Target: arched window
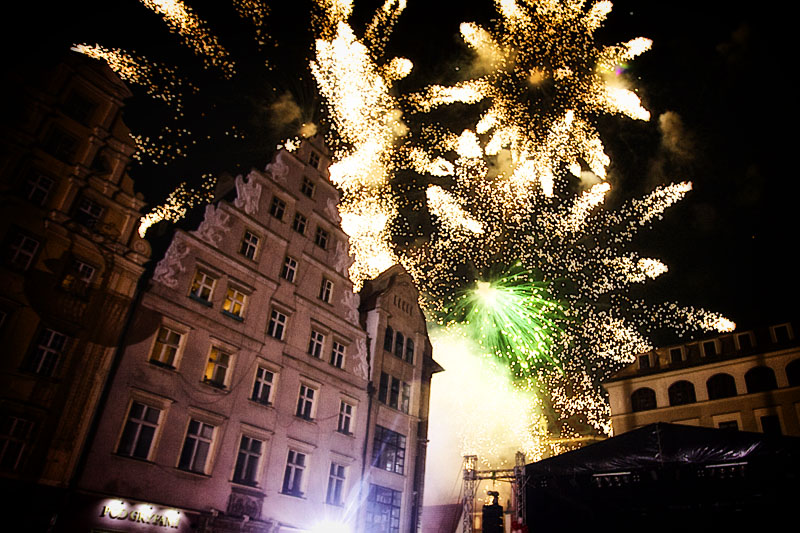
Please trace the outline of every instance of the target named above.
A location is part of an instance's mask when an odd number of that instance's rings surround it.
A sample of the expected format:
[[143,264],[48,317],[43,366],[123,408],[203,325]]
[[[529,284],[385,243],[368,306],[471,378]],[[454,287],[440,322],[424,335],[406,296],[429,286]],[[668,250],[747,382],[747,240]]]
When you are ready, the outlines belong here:
[[413,364],[414,354],[414,341],[409,337],[406,341],[405,352],[405,360],[408,362]]
[[731,375],[724,373],[720,373],[712,376],[706,382],[708,394],[710,400],[732,397],[737,395],[735,380]]
[[789,386],[800,386],[800,359],[796,359],[787,364],[786,368],[786,372],[789,384]]
[[384,350],[391,352],[393,347],[394,333],[393,329],[388,324],[385,331],[384,344]]
[[754,393],[772,390],[777,388],[777,383],[775,373],[770,367],[764,366],[756,366],[748,371],[745,375],[745,381],[748,393]]
[[655,391],[649,388],[641,388],[634,391],[631,395],[632,412],[646,411],[645,410],[655,409],[657,406]]
[[404,348],[404,336],[400,331],[396,332],[394,352],[395,356],[399,358],[403,358]]
[[671,406],[675,406],[693,403],[696,402],[696,398],[694,386],[691,382],[683,380],[676,382],[669,387],[668,391],[669,401]]

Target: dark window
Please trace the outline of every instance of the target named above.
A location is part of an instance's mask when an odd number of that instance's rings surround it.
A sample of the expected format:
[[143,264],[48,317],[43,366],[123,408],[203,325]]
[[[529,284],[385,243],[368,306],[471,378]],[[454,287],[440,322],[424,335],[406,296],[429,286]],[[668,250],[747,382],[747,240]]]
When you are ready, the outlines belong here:
[[657,407],[656,396],[655,391],[649,388],[640,388],[633,392],[631,396],[632,411],[636,412],[654,409]]
[[329,235],[327,231],[319,227],[318,226],[316,233],[315,240],[315,244],[321,248],[326,249],[328,245]]
[[271,312],[271,316],[268,325],[267,333],[272,337],[279,340],[283,339],[285,329],[287,320],[287,316],[280,312],[273,309]]
[[721,373],[710,377],[707,381],[707,387],[708,395],[710,400],[732,397],[737,395],[735,380],[730,374]]
[[344,401],[340,401],[340,407],[338,419],[337,430],[338,432],[349,435],[351,434],[351,427],[353,419],[354,407],[350,404]]
[[765,415],[760,417],[760,420],[763,433],[769,435],[781,435],[782,433],[779,417],[776,415]]
[[274,373],[262,367],[258,367],[256,378],[255,380],[251,399],[261,404],[268,405],[271,403],[272,392],[274,384]]
[[369,490],[367,501],[366,520],[366,533],[399,533],[400,518],[401,510],[402,492],[377,485],[371,484]]
[[211,425],[192,419],[190,423],[179,460],[178,468],[199,473],[205,473],[206,469],[206,465],[210,449],[213,442],[215,427]]
[[20,231],[12,231],[7,238],[7,243],[5,247],[5,261],[12,267],[24,271],[28,270],[33,264],[37,253],[40,247],[39,241]]
[[727,421],[721,422],[719,423],[718,428],[724,430],[735,431],[739,429],[737,420],[729,420],[731,421]]
[[410,385],[403,381],[382,371],[379,386],[379,393],[378,398],[380,402],[393,408],[400,410],[405,413],[409,413],[410,399]]
[[306,454],[293,450],[289,450],[287,460],[282,489],[282,493],[297,496],[303,496],[302,488],[303,476],[306,465]]
[[32,433],[33,422],[19,417],[8,415],[0,415],[0,470],[9,472],[19,470]]
[[292,258],[286,255],[284,263],[281,270],[280,276],[290,282],[293,282],[295,277],[297,266],[297,262]]
[[696,399],[694,387],[692,383],[688,381],[678,381],[670,386],[668,390],[669,401],[671,406],[675,406],[688,404],[696,402]]
[[133,401],[117,451],[118,454],[143,459],[148,459],[157,427],[159,423],[161,411],[156,408]]
[[301,191],[306,197],[312,198],[314,193],[315,186],[313,182],[308,178],[304,177],[301,187]]
[[413,364],[414,356],[414,341],[409,337],[406,341],[405,360],[408,362]]
[[326,503],[339,506],[343,505],[343,499],[345,476],[345,466],[335,463],[331,463],[330,468],[328,486],[327,490]]
[[334,366],[340,369],[344,367],[345,346],[337,341],[333,341],[332,345],[330,363]]
[[89,124],[96,106],[96,104],[83,95],[73,90],[66,99],[62,107],[64,114],[82,124],[87,125]]
[[72,162],[77,152],[79,142],[77,138],[58,127],[54,126],[50,132],[44,144],[45,150],[58,159],[65,162]]
[[242,436],[236,462],[234,473],[234,482],[254,486],[257,484],[258,467],[260,460],[263,445],[262,441],[245,436]]
[[717,355],[717,350],[715,341],[708,341],[703,343],[703,352],[704,356],[709,357]]
[[640,355],[638,358],[639,365],[639,369],[644,370],[649,369],[651,365],[650,364],[650,358],[649,354],[643,354],[645,355]]
[[676,364],[682,362],[683,358],[682,353],[682,349],[680,348],[674,348],[670,349],[670,360],[671,364]]
[[785,343],[790,341],[791,337],[788,325],[781,325],[779,326],[775,326],[773,329],[774,334],[776,343]]
[[397,331],[395,335],[395,340],[394,355],[397,357],[402,359],[404,354],[404,336],[401,332]]
[[48,328],[44,328],[38,337],[38,341],[32,351],[27,363],[27,369],[37,374],[50,377],[54,375],[67,345],[67,337],[62,333]]
[[29,176],[24,185],[24,195],[27,200],[36,205],[43,206],[46,202],[55,182],[54,180],[47,176],[37,173],[32,173]]
[[270,215],[271,215],[279,220],[282,220],[286,207],[286,205],[284,201],[277,197],[274,197],[270,206]]
[[297,416],[306,420],[313,420],[314,410],[315,394],[316,390],[301,383],[296,412],[296,416]]
[[796,359],[789,363],[786,367],[786,372],[790,388],[791,387],[800,386],[800,359]]
[[248,231],[245,231],[240,247],[240,253],[249,259],[254,259],[258,248],[259,240],[258,236]]
[[319,166],[320,161],[320,157],[317,153],[312,151],[309,155],[309,165],[315,168],[318,168]]
[[306,228],[307,222],[306,217],[299,213],[296,213],[292,224],[293,229],[298,233],[304,234]]
[[771,368],[764,366],[758,366],[749,370],[745,375],[745,381],[748,394],[749,393],[757,393],[772,390],[777,388],[776,377],[774,372]]
[[104,214],[105,208],[97,202],[87,197],[82,197],[78,202],[74,215],[74,219],[79,223],[89,228],[93,228],[97,226],[98,223]]
[[749,333],[745,333],[738,336],[737,338],[740,350],[744,351],[749,350],[753,347],[751,337]]
[[387,326],[385,330],[384,345],[384,350],[391,352],[393,348],[394,332],[391,326]]
[[380,426],[376,426],[373,445],[372,464],[381,469],[403,475],[404,471],[406,441],[406,437],[401,434]]

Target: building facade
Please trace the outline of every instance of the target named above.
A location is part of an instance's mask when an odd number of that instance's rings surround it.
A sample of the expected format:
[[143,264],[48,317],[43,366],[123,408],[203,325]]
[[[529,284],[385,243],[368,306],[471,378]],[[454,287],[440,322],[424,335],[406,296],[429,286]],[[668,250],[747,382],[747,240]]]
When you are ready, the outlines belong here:
[[3,215],[0,224],[2,259],[0,266],[0,337],[4,349],[0,365],[0,478],[6,493],[30,501],[35,487],[66,487],[73,477],[117,345],[151,249],[135,232],[144,202],[134,191],[126,169],[136,148],[122,119],[123,100],[131,94],[114,73],[98,62],[73,54],[56,63],[26,65],[26,71],[9,71],[5,85],[16,107],[6,112],[2,126],[3,155],[0,176]]
[[797,325],[794,321],[762,328],[748,329],[684,344],[659,348],[651,352],[638,355],[636,362],[622,370],[604,384],[609,396],[612,424],[616,435],[655,422],[664,422],[765,433],[800,436],[800,343],[796,337]]
[[[140,523],[176,529],[207,531],[333,531],[339,526],[351,531],[399,532],[388,519],[399,505],[398,524],[411,531],[416,471],[424,456],[418,453],[420,409],[427,411],[427,393],[417,381],[431,352],[427,337],[418,336],[420,324],[408,329],[413,359],[406,374],[394,373],[415,386],[416,397],[403,409],[393,408],[401,422],[373,413],[370,385],[373,373],[368,348],[371,330],[363,326],[364,321],[384,324],[375,308],[359,313],[359,299],[348,277],[348,240],[341,228],[337,208],[339,194],[328,179],[329,156],[320,139],[310,139],[293,152],[280,151],[266,169],[235,179],[235,195],[206,208],[204,220],[195,231],[177,230],[164,258],[160,261],[136,311],[86,465],[79,482],[80,494],[71,516],[64,517],[63,531],[96,528],[132,530]],[[398,506],[384,504],[386,494],[372,495],[365,476],[371,475],[372,443],[375,431],[393,443],[392,474],[403,480],[383,484],[398,492]],[[410,442],[405,460],[399,431]],[[372,423],[379,419],[392,438]],[[420,316],[416,299],[408,300]]]

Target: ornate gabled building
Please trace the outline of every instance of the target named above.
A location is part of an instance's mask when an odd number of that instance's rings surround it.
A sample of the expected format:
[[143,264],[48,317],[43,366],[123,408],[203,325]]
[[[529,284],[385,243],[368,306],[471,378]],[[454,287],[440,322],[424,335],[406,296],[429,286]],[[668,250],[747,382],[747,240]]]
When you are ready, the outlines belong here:
[[636,361],[607,380],[604,385],[609,395],[612,425],[616,435],[656,422],[664,422],[774,434],[800,436],[800,342],[796,336],[798,325],[793,321],[766,327],[738,330],[732,333],[662,348],[638,355]]
[[[73,476],[116,348],[151,248],[135,232],[144,202],[134,191],[126,169],[136,148],[122,119],[123,100],[131,94],[109,67],[74,53],[52,64],[31,63],[22,71],[8,72],[4,84],[15,107],[6,109],[1,129],[3,154],[0,176],[3,215],[0,224],[2,259],[0,266],[0,337],[4,349],[0,365],[0,480],[5,492],[29,503],[42,487],[66,487]],[[47,504],[58,498],[57,492],[48,492]]]

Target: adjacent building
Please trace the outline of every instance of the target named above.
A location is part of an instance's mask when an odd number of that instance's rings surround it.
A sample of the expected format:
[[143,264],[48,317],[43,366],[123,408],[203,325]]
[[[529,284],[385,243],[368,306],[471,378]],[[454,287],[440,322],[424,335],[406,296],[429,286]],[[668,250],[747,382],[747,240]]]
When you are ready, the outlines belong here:
[[72,480],[119,339],[151,248],[135,232],[144,202],[135,192],[126,169],[136,148],[122,120],[123,100],[131,94],[107,66],[75,54],[51,64],[31,63],[22,71],[9,71],[4,81],[8,99],[0,131],[3,155],[0,176],[3,215],[0,221],[2,260],[0,267],[0,337],[4,351],[0,363],[0,485],[14,501],[36,502],[41,512],[28,520],[47,515],[43,508],[57,500],[56,492],[45,491],[44,487],[63,488]]
[[761,328],[743,329],[727,334],[658,349],[639,355],[634,363],[619,372],[604,384],[609,396],[612,424],[616,435],[656,422],[664,422],[774,434],[800,436],[800,343],[796,336],[798,324],[793,321]]

